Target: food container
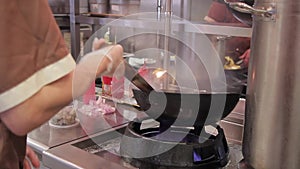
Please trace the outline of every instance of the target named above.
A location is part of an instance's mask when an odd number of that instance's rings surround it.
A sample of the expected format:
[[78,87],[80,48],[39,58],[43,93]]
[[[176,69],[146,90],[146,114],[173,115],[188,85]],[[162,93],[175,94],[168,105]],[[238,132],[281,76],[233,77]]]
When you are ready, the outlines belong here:
[[108,13],[109,5],[109,0],[89,0],[89,8],[90,12],[95,13],[103,14],[107,14]]
[[111,90],[112,92],[112,78],[107,76],[102,76],[102,94],[107,96],[111,96],[112,95]]
[[111,90],[112,94],[111,92],[113,98],[120,99],[122,99],[124,96],[124,84],[125,80],[123,76],[123,78],[119,78],[113,77],[112,80],[112,92]]
[[49,124],[50,126],[62,128],[67,127],[74,126],[78,124],[78,121],[76,117],[76,112],[75,108],[71,105],[69,105],[60,110],[55,116],[50,119]]
[[126,15],[133,14],[139,12],[140,2],[140,0],[110,0],[110,13],[115,14],[119,14]]

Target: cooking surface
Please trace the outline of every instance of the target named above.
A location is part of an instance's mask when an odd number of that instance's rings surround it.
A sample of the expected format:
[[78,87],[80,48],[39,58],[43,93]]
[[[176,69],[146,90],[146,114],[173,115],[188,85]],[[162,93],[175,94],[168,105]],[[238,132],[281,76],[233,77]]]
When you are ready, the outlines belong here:
[[[61,169],[73,167],[76,168],[99,168],[99,166],[110,166],[114,168],[130,168],[128,169],[137,168],[127,162],[119,156],[120,144],[121,138],[118,132],[110,131],[103,132],[93,136],[80,139],[76,141],[53,148],[44,153],[44,161],[46,165],[52,168],[61,168]],[[239,161],[242,160],[241,145],[229,143],[230,152],[229,156],[230,160],[228,164],[222,168],[229,169],[236,169]],[[119,131],[124,129],[125,126],[119,129]],[[69,162],[64,161],[61,159],[67,160]],[[142,148],[137,147],[138,150]]]
[[[121,104],[118,106],[119,120],[117,120],[116,115],[109,115],[104,118],[110,119],[112,125],[105,125],[97,127],[91,126],[88,131],[86,126],[79,125],[71,128],[63,129],[50,127],[47,123],[29,134],[27,142],[32,148],[43,156],[43,162],[47,167],[64,169],[65,168],[78,168],[78,166],[89,165],[85,168],[99,168],[99,166],[107,166],[104,168],[134,168],[134,167],[123,161],[120,157],[104,151],[94,150],[93,147],[89,150],[97,154],[90,153],[79,148],[72,144],[78,143],[88,139],[88,138],[100,135],[106,133],[114,126],[114,129],[126,126],[128,121],[131,121],[136,118],[141,118],[146,116],[145,113],[141,112],[130,106]],[[241,99],[236,107],[229,116],[220,123],[221,127],[225,130],[225,134],[230,148],[230,161],[227,167],[228,169],[235,168],[238,162],[241,158],[241,148],[240,143],[243,127],[243,117],[245,102],[245,100]],[[97,120],[93,122],[104,122],[102,118]],[[116,148],[119,143],[117,141],[113,142]],[[109,148],[111,146],[104,146],[105,148]]]

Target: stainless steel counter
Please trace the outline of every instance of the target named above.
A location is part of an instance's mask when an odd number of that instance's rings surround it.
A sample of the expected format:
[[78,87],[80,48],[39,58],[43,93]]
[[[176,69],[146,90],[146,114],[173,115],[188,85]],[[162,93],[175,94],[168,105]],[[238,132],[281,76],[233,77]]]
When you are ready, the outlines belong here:
[[42,152],[56,146],[69,142],[87,135],[80,125],[70,128],[56,128],[50,127],[48,123],[45,123],[45,124],[38,128],[33,131],[28,135],[27,140],[28,145],[32,147],[37,153],[42,154]]
[[[52,168],[68,169],[71,168],[85,168],[94,169],[101,168],[101,166],[105,166],[105,168],[110,169],[136,169],[136,168],[123,160],[122,158],[111,153],[105,153],[100,157],[94,154],[89,153],[75,147],[70,144],[65,144],[60,147],[54,148],[44,153],[44,161],[46,165]],[[230,161],[223,169],[237,169],[238,164],[243,158],[241,151],[241,145],[229,143],[230,152],[229,157]]]
[[235,144],[241,145],[242,144],[244,125],[244,120],[245,106],[246,102],[245,99],[240,99],[239,103],[237,105],[234,109],[224,120],[220,121],[220,125],[224,130],[225,135],[228,141]]
[[[44,152],[43,157],[45,165],[51,168],[58,168],[62,169],[77,168],[75,169],[83,168],[96,169],[101,167],[111,169],[137,169],[135,167],[122,158],[119,154],[120,142],[122,135],[115,133],[115,129],[110,130],[106,131],[91,136],[79,139],[74,141],[48,150]],[[238,167],[238,163],[243,159],[241,149],[241,145],[229,142],[229,161],[227,165],[222,169],[235,169]],[[109,147],[107,151],[105,151],[106,148],[96,149],[98,148],[93,149],[93,147],[98,145],[100,147]],[[119,130],[126,126],[127,125],[120,126]],[[91,147],[91,142],[93,143]],[[138,149],[140,147],[135,147]]]
[[[28,136],[28,143],[36,152],[42,156],[42,161],[46,167],[53,168],[67,169],[70,168],[99,168],[99,166],[105,166],[105,168],[134,168],[134,167],[125,162],[119,157],[108,153],[98,156],[75,147],[74,144],[79,142],[105,133],[119,128],[125,127],[129,121],[131,121],[136,118],[141,118],[146,117],[145,113],[141,112],[134,108],[126,105],[118,105],[116,114],[107,115],[97,118],[80,118],[81,122],[80,125],[70,128],[53,128],[47,123],[32,132]],[[240,144],[242,137],[245,100],[241,99],[236,107],[228,117],[220,122],[221,127],[224,129],[230,148],[230,161],[226,168],[231,169],[236,168],[238,162],[242,159],[241,148]]]
[[92,134],[96,133],[124,124],[137,117],[141,117],[146,116],[143,112],[140,112],[135,108],[123,105],[118,105],[116,113],[108,115],[104,115],[101,117],[93,118],[81,115],[79,115],[80,125],[68,128],[58,128],[49,126],[48,122],[28,134],[27,142],[30,147],[39,154],[41,154],[46,150],[69,142]]

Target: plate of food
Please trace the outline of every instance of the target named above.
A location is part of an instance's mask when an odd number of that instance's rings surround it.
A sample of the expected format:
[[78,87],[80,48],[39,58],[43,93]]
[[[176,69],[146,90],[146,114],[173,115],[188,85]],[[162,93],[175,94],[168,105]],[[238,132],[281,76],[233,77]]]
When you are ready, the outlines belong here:
[[76,109],[71,105],[69,105],[60,110],[56,115],[49,120],[49,126],[57,128],[68,128],[77,126],[79,124],[79,120],[77,118],[76,113]]

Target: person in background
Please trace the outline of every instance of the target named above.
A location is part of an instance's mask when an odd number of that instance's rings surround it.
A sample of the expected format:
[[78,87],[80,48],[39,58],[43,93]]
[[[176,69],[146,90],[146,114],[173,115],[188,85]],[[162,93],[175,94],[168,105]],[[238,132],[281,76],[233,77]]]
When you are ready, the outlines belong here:
[[[123,48],[119,45],[112,46],[89,53],[77,64],[69,53],[57,24],[53,16],[47,0],[0,0],[0,76],[1,80],[0,85],[0,168],[9,169],[30,168],[30,162],[34,167],[38,168],[40,164],[34,152],[28,146],[26,149],[26,134],[46,122],[61,109],[70,103],[73,99],[83,94],[94,80],[96,76],[106,75],[110,77],[123,60]],[[98,50],[104,43],[104,40],[95,39],[93,47]],[[76,91],[71,90],[75,86]]]
[[252,50],[248,49],[238,58],[241,59],[242,59],[244,64],[244,65],[248,67],[250,56],[250,51]]
[[[234,26],[247,27],[249,26],[239,21],[232,13],[227,7],[226,4],[220,2],[216,0],[213,0],[213,1],[209,9],[207,16],[204,17],[204,20],[210,23],[214,24],[230,26]],[[229,56],[233,58],[236,62],[241,59],[243,60],[243,64],[248,67],[248,63],[250,54],[250,38],[238,37],[231,37],[230,39],[226,40],[226,49],[225,56]],[[240,0],[238,0],[230,0],[230,2],[236,2]]]

